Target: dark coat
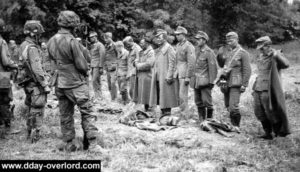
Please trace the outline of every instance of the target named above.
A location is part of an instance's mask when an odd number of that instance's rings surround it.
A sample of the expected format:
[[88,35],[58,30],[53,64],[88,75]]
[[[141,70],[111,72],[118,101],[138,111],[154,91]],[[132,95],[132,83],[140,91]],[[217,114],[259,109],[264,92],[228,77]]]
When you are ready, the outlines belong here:
[[[273,131],[277,134],[283,136],[290,134],[289,122],[288,121],[286,107],[285,102],[285,98],[282,87],[280,75],[280,70],[288,67],[288,64],[286,59],[280,60],[275,60],[279,58],[272,58],[272,63],[270,75],[269,94],[269,101],[270,109],[274,117],[279,124],[280,122],[280,129]],[[279,53],[278,51],[278,55],[280,55]],[[281,59],[283,58],[278,57]]]

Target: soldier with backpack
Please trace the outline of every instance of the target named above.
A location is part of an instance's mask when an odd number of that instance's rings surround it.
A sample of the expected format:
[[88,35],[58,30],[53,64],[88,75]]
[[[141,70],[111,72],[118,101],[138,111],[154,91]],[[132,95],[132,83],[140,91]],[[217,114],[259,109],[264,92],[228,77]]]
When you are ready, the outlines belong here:
[[49,40],[48,45],[49,56],[55,62],[57,70],[57,77],[54,82],[56,95],[59,101],[59,106],[61,122],[62,143],[58,145],[58,150],[71,152],[77,149],[74,143],[75,139],[74,117],[75,105],[77,105],[81,115],[82,122],[81,122],[84,135],[83,145],[85,149],[91,152],[96,152],[101,153],[103,150],[101,146],[97,144],[98,129],[94,124],[95,120],[95,116],[92,115],[92,104],[89,100],[89,92],[88,83],[86,79],[89,70],[88,63],[80,47],[80,44],[73,35],[72,32],[79,24],[80,20],[79,16],[73,11],[61,11],[57,20],[60,30]]
[[24,33],[26,36],[25,40],[20,46],[20,52],[22,53],[19,59],[20,63],[19,71],[17,77],[17,83],[24,88],[24,91],[26,95],[25,101],[25,105],[29,106],[29,112],[27,118],[27,139],[30,139],[32,143],[37,142],[40,138],[40,130],[42,125],[44,113],[44,109],[47,101],[47,95],[50,91],[46,77],[46,73],[43,69],[41,61],[42,59],[41,51],[38,45],[39,38],[44,31],[44,29],[40,22],[36,20],[30,20],[25,23],[24,28]]

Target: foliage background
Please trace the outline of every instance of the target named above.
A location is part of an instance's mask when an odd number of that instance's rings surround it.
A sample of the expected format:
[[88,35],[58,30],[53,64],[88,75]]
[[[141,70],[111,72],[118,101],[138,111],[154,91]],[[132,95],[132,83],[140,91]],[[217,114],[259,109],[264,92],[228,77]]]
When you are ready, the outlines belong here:
[[240,36],[240,43],[252,47],[255,39],[263,35],[269,35],[277,43],[287,41],[299,35],[297,27],[300,16],[300,3],[295,1],[293,5],[288,5],[285,0],[182,0],[0,0],[0,16],[7,22],[7,28],[5,34],[3,34],[6,39],[15,39],[19,44],[23,38],[22,28],[26,20],[35,19],[41,20],[45,28],[46,32],[43,37],[47,39],[53,35],[58,29],[56,21],[59,12],[66,9],[75,11],[81,18],[82,24],[76,32],[77,36],[85,38],[89,30],[95,30],[100,34],[107,31],[113,32],[115,40],[124,38],[127,35],[131,35],[135,38],[143,36],[146,32],[151,31],[155,28],[163,28],[172,33],[178,25],[182,25],[188,29],[190,39],[199,29],[207,32],[210,36],[210,44],[216,47],[223,43],[224,35],[230,31],[237,31]]

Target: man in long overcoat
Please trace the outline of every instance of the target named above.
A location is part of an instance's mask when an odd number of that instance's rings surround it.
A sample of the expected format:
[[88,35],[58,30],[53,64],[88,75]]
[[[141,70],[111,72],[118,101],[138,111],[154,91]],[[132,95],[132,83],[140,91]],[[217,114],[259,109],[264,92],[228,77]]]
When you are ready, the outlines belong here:
[[174,74],[176,66],[176,53],[174,49],[166,40],[167,36],[167,32],[159,28],[156,32],[154,40],[158,47],[155,52],[155,59],[152,76],[151,85],[150,106],[159,105],[162,112],[162,117],[161,115],[160,120],[161,124],[165,116],[171,116],[171,108],[178,107],[179,103],[178,93],[176,93],[178,86],[175,85],[178,84],[178,80],[174,79]]

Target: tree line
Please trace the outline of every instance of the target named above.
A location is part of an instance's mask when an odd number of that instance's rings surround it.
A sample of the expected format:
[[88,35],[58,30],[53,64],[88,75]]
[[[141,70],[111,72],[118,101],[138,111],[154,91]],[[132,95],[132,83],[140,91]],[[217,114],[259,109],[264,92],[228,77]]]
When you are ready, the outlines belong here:
[[292,5],[288,5],[285,0],[0,0],[0,15],[6,21],[7,27],[3,35],[5,39],[13,39],[20,43],[24,37],[23,32],[23,26],[26,20],[35,19],[40,20],[45,28],[46,33],[43,35],[45,40],[55,34],[58,28],[56,20],[60,11],[68,9],[76,12],[81,17],[81,24],[75,31],[75,35],[85,39],[90,31],[95,31],[100,34],[109,31],[114,34],[114,40],[123,39],[126,35],[130,35],[137,39],[157,28],[162,28],[166,30],[171,34],[178,25],[183,26],[188,29],[190,39],[198,30],[202,30],[208,33],[210,37],[209,43],[215,47],[224,44],[225,34],[230,31],[235,31],[239,33],[241,44],[251,47],[255,39],[263,35],[269,35],[275,43],[287,41],[299,35],[298,30],[298,22],[300,18],[300,3],[296,2]]

